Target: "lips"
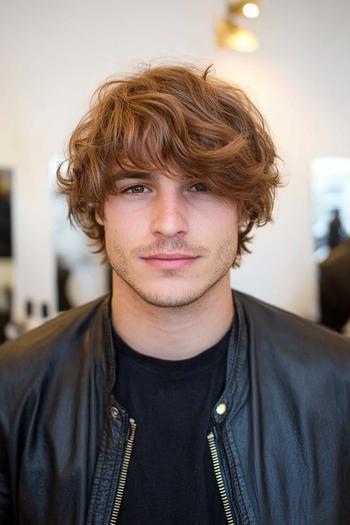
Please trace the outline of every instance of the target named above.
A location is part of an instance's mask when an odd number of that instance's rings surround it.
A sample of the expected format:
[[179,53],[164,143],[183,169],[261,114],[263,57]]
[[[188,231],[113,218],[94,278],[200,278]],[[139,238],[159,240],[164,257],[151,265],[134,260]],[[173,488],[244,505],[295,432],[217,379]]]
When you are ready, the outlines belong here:
[[194,263],[199,257],[196,257],[185,254],[177,253],[164,253],[160,254],[156,254],[143,258],[146,263],[156,268],[164,270],[171,270],[180,269],[190,265]]
[[195,257],[190,255],[178,253],[165,253],[161,254],[157,254],[150,256],[144,258],[147,259],[151,259],[166,260],[170,260],[189,259],[193,259],[197,257]]

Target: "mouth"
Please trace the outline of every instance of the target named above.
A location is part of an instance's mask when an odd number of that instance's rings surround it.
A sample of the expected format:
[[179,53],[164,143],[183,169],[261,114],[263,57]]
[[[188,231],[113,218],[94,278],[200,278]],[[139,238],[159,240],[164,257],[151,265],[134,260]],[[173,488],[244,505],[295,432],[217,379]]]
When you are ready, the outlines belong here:
[[187,254],[177,253],[158,253],[160,254],[155,254],[144,258],[147,259],[154,259],[169,260],[188,259],[192,259],[197,257],[195,257]]
[[163,253],[161,254],[155,254],[151,256],[141,258],[146,262],[146,263],[154,267],[161,269],[176,269],[183,268],[192,264],[200,257],[194,256],[178,253]]

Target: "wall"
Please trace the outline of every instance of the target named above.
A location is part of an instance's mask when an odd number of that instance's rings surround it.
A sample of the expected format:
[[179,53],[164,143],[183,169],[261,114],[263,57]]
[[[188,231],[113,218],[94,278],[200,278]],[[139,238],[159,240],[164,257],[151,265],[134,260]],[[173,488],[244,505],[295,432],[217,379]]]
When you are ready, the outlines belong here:
[[350,39],[347,23],[350,16],[350,4],[345,0],[330,3],[325,0],[294,1],[280,0],[262,0],[262,17],[252,22],[262,45],[256,53],[245,55],[215,48],[213,22],[224,10],[224,0],[150,0],[146,3],[139,0],[132,2],[85,0],[53,2],[15,0],[11,3],[1,0],[0,43],[0,165],[15,169],[16,202],[15,207],[16,292],[15,313],[20,318],[24,299],[29,296],[52,303],[55,299],[52,224],[49,199],[48,164],[50,156],[63,152],[66,139],[87,106],[91,93],[102,80],[116,72],[128,72],[142,62],[168,60],[203,64],[214,63],[219,74],[242,85],[256,102],[267,117],[283,161],[281,168],[287,185],[279,194],[274,224],[257,232],[253,254],[245,258],[242,268],[232,275],[233,285],[281,306],[308,316],[315,314],[315,271],[311,255],[309,191],[310,163],[314,157],[326,155],[346,156],[349,151],[348,125],[350,114],[348,88],[350,73],[348,54]]

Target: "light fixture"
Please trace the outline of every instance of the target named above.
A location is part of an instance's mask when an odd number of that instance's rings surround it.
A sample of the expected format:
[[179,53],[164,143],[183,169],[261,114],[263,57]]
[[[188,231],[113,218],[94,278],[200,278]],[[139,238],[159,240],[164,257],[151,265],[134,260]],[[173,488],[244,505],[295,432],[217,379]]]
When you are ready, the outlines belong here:
[[256,2],[249,2],[245,4],[242,9],[243,15],[249,18],[254,18],[258,17],[260,12],[259,7]]
[[249,1],[245,0],[233,3],[230,3],[228,8],[229,12],[233,15],[244,16],[248,18],[255,18],[259,16],[260,11],[259,6],[259,2],[256,0]]
[[259,42],[253,33],[247,29],[242,27],[236,23],[236,18],[239,16],[243,16],[251,18],[258,16],[259,12],[259,5],[257,0],[253,1],[228,2],[226,18],[219,20],[216,26],[216,32],[217,44],[219,47],[228,48],[242,52],[249,52],[253,51],[259,47]]

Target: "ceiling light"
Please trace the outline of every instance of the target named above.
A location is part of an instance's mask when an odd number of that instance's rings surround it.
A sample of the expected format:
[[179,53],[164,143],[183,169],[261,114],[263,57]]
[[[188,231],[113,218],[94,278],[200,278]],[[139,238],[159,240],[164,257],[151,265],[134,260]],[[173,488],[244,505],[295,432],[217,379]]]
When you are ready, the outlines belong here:
[[244,16],[248,18],[254,18],[258,17],[260,12],[258,0],[253,0],[251,1],[245,0],[237,2],[230,2],[228,8],[229,14],[236,16]]
[[243,27],[237,22],[237,18],[242,17],[246,17],[253,18],[259,16],[259,8],[260,0],[227,0],[227,4],[226,17],[218,21],[216,28],[217,46],[227,48],[242,52],[249,52],[253,51],[259,47],[259,42],[253,33],[247,29]]
[[251,18],[255,18],[259,16],[259,6],[254,2],[248,2],[244,4],[242,8],[242,12],[245,17]]

